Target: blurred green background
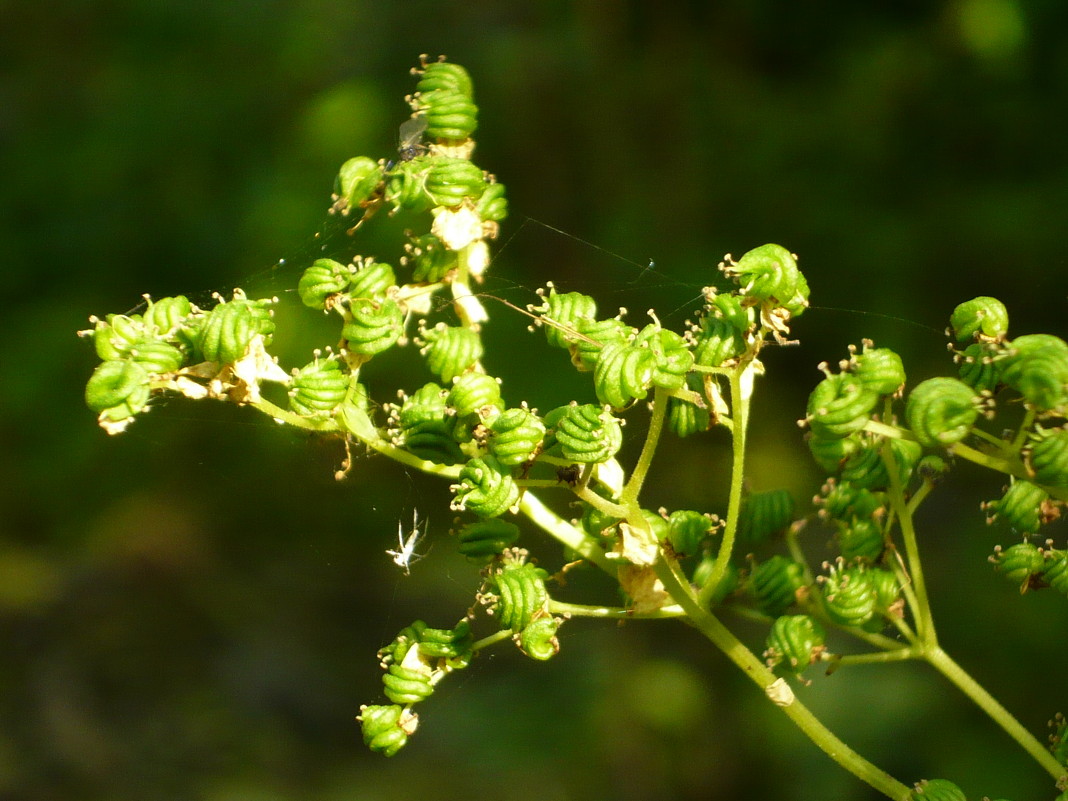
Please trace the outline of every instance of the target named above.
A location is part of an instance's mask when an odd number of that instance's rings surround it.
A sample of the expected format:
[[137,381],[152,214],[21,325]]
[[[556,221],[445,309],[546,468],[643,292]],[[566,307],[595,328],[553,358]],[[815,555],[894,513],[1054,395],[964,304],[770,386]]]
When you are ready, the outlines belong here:
[[[350,155],[390,156],[418,53],[444,53],[472,71],[481,112],[476,161],[507,185],[512,206],[487,290],[522,305],[547,277],[639,315],[651,305],[677,327],[723,255],[775,240],[800,254],[815,306],[795,327],[803,345],[771,350],[753,425],[752,486],[811,496],[820,484],[795,426],[822,359],[840,360],[865,335],[904,354],[912,382],[951,369],[941,331],[954,304],[981,293],[1006,301],[1015,333],[1065,333],[1065,223],[1068,206],[1068,6],[1052,0],[962,0],[950,3],[626,2],[188,2],[112,0],[24,3],[0,1],[0,335],[5,343],[0,419],[0,799],[198,799],[224,801],[438,798],[584,799],[715,798],[863,799],[873,797],[774,713],[723,657],[678,624],[568,624],[560,657],[543,666],[503,647],[446,685],[425,706],[420,734],[392,761],[365,752],[353,715],[381,695],[374,651],[415,616],[448,627],[467,609],[478,576],[449,550],[447,489],[381,460],[359,459],[346,483],[334,482],[340,447],[279,429],[247,410],[173,400],[113,439],[97,428],[80,395],[95,362],[90,345],[73,337],[90,313],[124,312],[150,294],[288,290],[314,256],[336,168]],[[1045,592],[1020,597],[984,560],[1009,534],[985,527],[977,503],[1000,493],[1000,478],[963,465],[921,515],[935,611],[946,648],[1039,734],[1064,701],[1066,602]],[[1051,798],[1041,771],[930,670],[909,665],[841,671],[804,691],[839,734],[903,781],[945,775],[976,797]],[[509,397],[546,408],[590,389],[544,349],[520,316],[495,305],[490,347],[519,347],[531,362],[489,355]],[[662,452],[647,505],[720,510],[726,466],[722,437]],[[433,553],[404,579],[383,553],[414,506],[430,518]],[[415,382],[398,368],[376,365],[369,381],[380,400]],[[294,367],[316,336],[314,323],[283,356]],[[284,297],[279,320],[302,326],[291,293]],[[532,536],[529,543],[553,569],[560,553]]]

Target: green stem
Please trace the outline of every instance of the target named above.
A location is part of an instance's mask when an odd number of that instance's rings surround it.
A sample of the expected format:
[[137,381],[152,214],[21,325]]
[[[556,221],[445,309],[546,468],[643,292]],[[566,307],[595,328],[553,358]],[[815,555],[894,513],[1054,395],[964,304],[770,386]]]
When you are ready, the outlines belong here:
[[861,654],[841,655],[831,655],[822,660],[837,665],[845,665],[852,666],[866,664],[882,664],[915,659],[921,656],[918,649],[906,647],[888,651],[883,651]]
[[978,683],[938,646],[925,649],[924,657],[927,661],[955,685],[975,703],[1029,754],[1045,770],[1058,782],[1068,779],[1068,770],[1009,712]]
[[757,369],[754,361],[749,361],[728,375],[731,393],[731,412],[734,423],[732,430],[732,470],[728,506],[728,515],[719,552],[712,570],[708,578],[700,589],[698,603],[703,607],[707,607],[717,587],[724,578],[733,548],[740,514],[744,476],[748,417],[754,377]]
[[910,789],[854,751],[834,734],[800,701],[793,694],[785,680],[778,678],[714,616],[703,607],[664,559],[657,561],[656,572],[669,594],[684,609],[692,623],[753,681],[765,691],[765,695],[791,719],[812,742],[843,768],[888,797],[903,800],[909,797]]
[[481,639],[472,644],[472,651],[476,652],[503,640],[510,639],[514,633],[509,629],[504,629]]
[[686,614],[679,605],[666,606],[649,612],[639,614],[628,608],[612,607],[568,603],[549,599],[549,611],[553,614],[569,615],[575,617],[588,617],[612,619],[657,619],[682,617]]
[[899,470],[889,440],[884,440],[882,444],[881,455],[886,466],[890,482],[889,496],[897,516],[898,526],[901,532],[906,554],[911,582],[914,589],[916,602],[912,609],[918,636],[928,648],[938,648],[937,638],[927,592],[913,519],[909,511]]
[[641,454],[621,495],[620,504],[628,507],[637,500],[649,469],[662,431],[664,419],[668,403],[668,394],[664,389],[657,387],[654,392],[654,397],[651,418]]
[[580,529],[564,520],[546,506],[532,493],[528,491],[523,493],[520,502],[520,511],[541,528],[566,546],[572,549],[585,559],[592,562],[610,575],[615,576],[617,568],[606,556],[597,541],[587,535]]

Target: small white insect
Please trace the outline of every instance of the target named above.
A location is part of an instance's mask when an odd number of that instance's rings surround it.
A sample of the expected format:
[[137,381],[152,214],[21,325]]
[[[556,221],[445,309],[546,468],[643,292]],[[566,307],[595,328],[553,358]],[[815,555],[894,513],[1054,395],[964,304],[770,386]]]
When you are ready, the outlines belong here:
[[427,521],[419,522],[417,510],[413,509],[413,516],[412,527],[406,538],[402,523],[398,522],[398,550],[387,549],[386,553],[393,557],[393,562],[404,571],[405,575],[410,575],[410,566],[412,562],[421,560],[426,554],[416,553],[416,549],[425,536]]

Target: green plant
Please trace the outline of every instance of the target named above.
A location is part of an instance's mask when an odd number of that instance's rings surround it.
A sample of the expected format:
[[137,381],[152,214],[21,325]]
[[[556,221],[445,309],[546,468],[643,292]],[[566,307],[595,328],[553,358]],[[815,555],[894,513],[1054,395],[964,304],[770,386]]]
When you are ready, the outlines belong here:
[[[926,588],[914,515],[947,472],[949,454],[1010,476],[1011,484],[986,510],[1017,533],[1019,541],[991,557],[998,571],[1022,589],[1068,593],[1068,554],[1035,537],[1068,498],[1068,344],[1048,334],[1008,338],[1008,312],[987,296],[960,304],[950,317],[959,377],[932,377],[909,390],[899,355],[866,342],[813,390],[803,422],[814,459],[829,475],[814,515],[795,519],[794,501],[783,491],[744,493],[748,417],[765,343],[787,341],[791,321],[807,309],[809,288],[791,251],[768,243],[718,265],[737,287],[729,293],[706,288],[701,318],[681,332],[669,330],[653,315],[640,327],[599,313],[595,298],[549,285],[526,311],[577,371],[590,374],[597,403],[566,398],[544,414],[513,398],[487,369],[481,331],[491,318],[475,289],[490,264],[489,246],[507,212],[504,187],[472,162],[477,115],[470,78],[458,64],[422,60],[398,162],[353,157],[339,170],[331,211],[357,234],[380,214],[404,215],[414,226],[395,265],[355,255],[349,264],[323,258],[306,267],[296,287],[303,305],[331,316],[339,327],[339,342],[287,373],[268,352],[277,333],[270,299],[249,299],[239,290],[204,310],[182,296],[147,301],[141,313],[93,318],[89,335],[102,361],[86,385],[86,401],[108,433],[120,433],[166,392],[247,405],[284,424],[359,444],[400,463],[451,482],[452,508],[464,516],[456,532],[457,549],[482,571],[475,606],[447,629],[415,621],[379,652],[386,704],[364,706],[360,716],[367,746],[390,757],[403,748],[420,723],[415,707],[432,696],[438,684],[486,649],[508,640],[537,661],[559,653],[558,629],[579,617],[685,621],[731,659],[813,742],[850,772],[891,798],[962,798],[959,788],[940,778],[907,787],[845,745],[804,706],[802,673],[817,662],[835,670],[862,663],[927,661],[983,709],[1064,791],[1067,779],[1062,718],[1048,750],[940,647]],[[651,510],[646,477],[662,436],[694,434],[720,428],[731,436],[733,461],[726,510]],[[530,557],[520,518],[617,581],[625,601],[594,605],[568,603],[562,582]],[[427,366],[422,387],[390,404],[371,398],[360,376],[367,364],[405,346],[417,347]],[[804,546],[817,517],[834,525],[840,558],[815,570]],[[730,617],[760,620],[769,627],[766,650],[758,656],[724,623]],[[627,470],[616,458],[628,432],[622,422],[647,410],[640,455]],[[420,557],[418,520],[388,553],[405,572]],[[825,642],[830,630],[856,642],[856,651],[835,654]],[[569,520],[540,496],[576,501],[582,512]],[[1012,434],[995,437],[979,425],[987,420]]]

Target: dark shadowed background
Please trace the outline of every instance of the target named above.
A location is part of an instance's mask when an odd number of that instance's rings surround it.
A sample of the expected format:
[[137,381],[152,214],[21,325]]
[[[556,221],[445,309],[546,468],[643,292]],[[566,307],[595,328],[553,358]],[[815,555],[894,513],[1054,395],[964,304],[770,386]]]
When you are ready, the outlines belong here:
[[[81,394],[95,361],[90,344],[73,336],[91,313],[125,312],[146,293],[287,292],[314,256],[336,168],[349,156],[393,154],[418,53],[444,54],[471,70],[481,114],[476,160],[508,186],[511,208],[487,290],[522,305],[546,279],[595,293],[605,307],[656,308],[677,328],[722,257],[773,240],[799,253],[815,305],[795,326],[802,346],[770,350],[753,423],[752,487],[792,489],[803,502],[819,487],[796,425],[822,359],[839,360],[864,335],[903,353],[912,383],[951,370],[942,330],[955,303],[991,293],[1009,305],[1013,333],[1066,333],[1068,6],[1052,0],[960,0],[956,2],[422,2],[76,0],[0,4],[0,339],[0,798],[246,801],[433,798],[590,799],[710,798],[861,799],[873,797],[778,716],[720,654],[679,624],[569,623],[559,658],[539,665],[504,647],[447,683],[423,706],[421,731],[392,761],[366,752],[353,715],[382,696],[374,651],[415,617],[448,627],[466,610],[479,578],[448,545],[447,488],[382,460],[360,459],[345,483],[334,482],[340,447],[281,429],[248,410],[173,400],[112,439],[97,428]],[[1018,591],[993,573],[985,557],[1010,535],[984,525],[978,502],[998,495],[1004,480],[964,464],[920,515],[933,601],[945,646],[1036,732],[1064,706],[1066,599]],[[930,669],[902,665],[843,670],[803,691],[839,734],[904,782],[944,775],[975,797],[1051,798],[1042,773]],[[489,348],[522,348],[526,364],[491,350],[486,364],[504,377],[506,396],[546,408],[591,390],[506,307],[494,305]],[[663,450],[646,505],[721,510],[726,470],[722,437]],[[433,552],[404,579],[383,553],[414,506],[429,518]],[[367,378],[380,400],[412,381],[384,364]],[[289,368],[315,343],[309,335],[280,352]],[[533,536],[528,543],[554,568],[561,555]],[[278,320],[301,326],[290,290]]]

